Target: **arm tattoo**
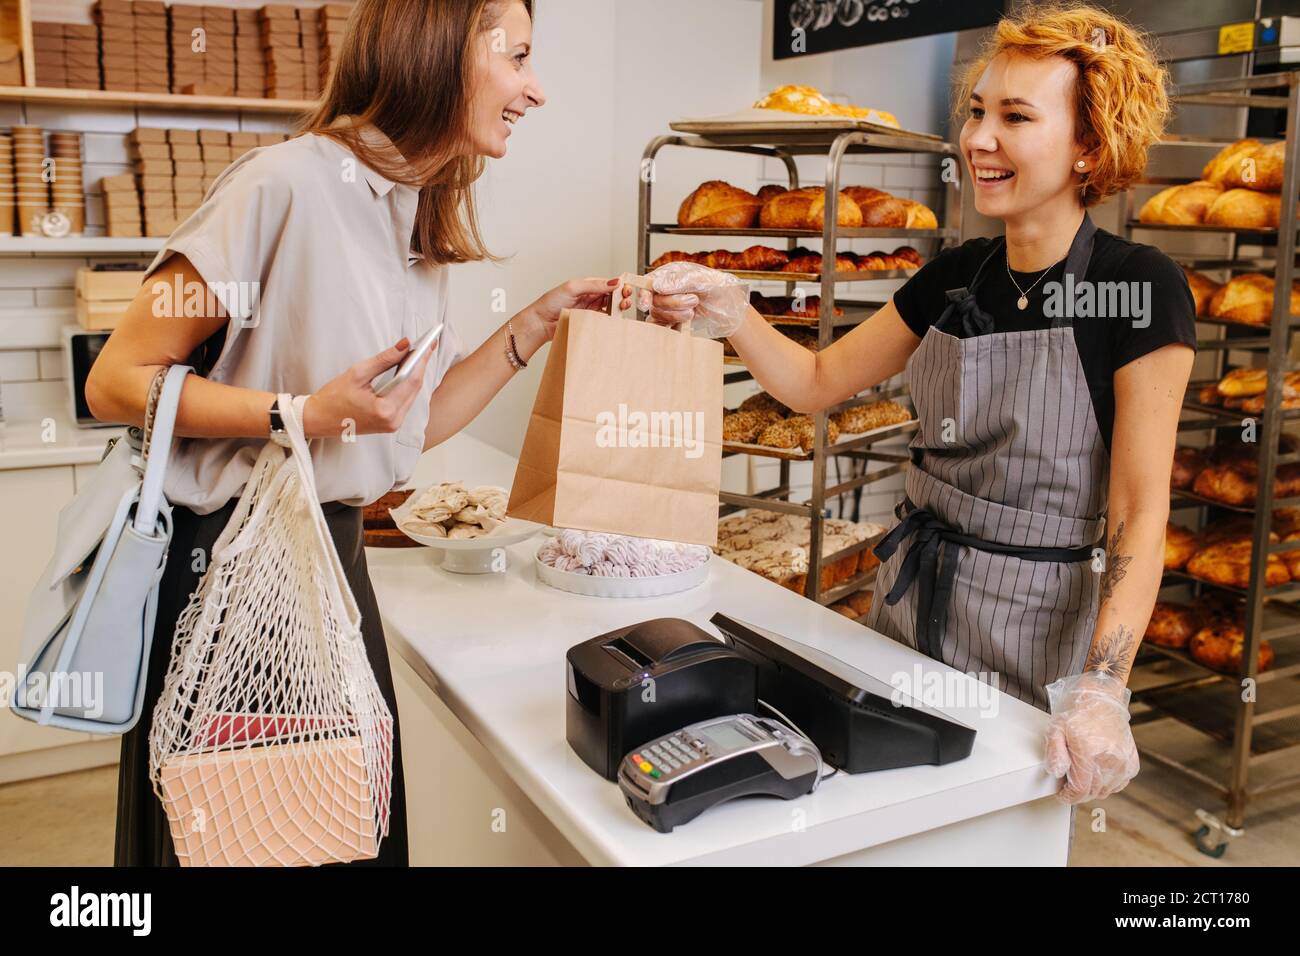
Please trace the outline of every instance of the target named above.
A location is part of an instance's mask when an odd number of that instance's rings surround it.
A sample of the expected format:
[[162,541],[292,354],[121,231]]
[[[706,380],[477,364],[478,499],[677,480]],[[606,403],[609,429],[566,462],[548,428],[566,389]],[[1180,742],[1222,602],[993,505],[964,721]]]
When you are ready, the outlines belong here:
[[1112,595],[1115,587],[1126,575],[1126,568],[1133,558],[1120,553],[1120,544],[1124,529],[1124,522],[1120,521],[1110,540],[1100,587],[1100,604],[1106,603]]
[[1089,670],[1093,670],[1122,679],[1124,669],[1135,646],[1134,631],[1120,623],[1115,630],[1099,636],[1090,649],[1085,667]]

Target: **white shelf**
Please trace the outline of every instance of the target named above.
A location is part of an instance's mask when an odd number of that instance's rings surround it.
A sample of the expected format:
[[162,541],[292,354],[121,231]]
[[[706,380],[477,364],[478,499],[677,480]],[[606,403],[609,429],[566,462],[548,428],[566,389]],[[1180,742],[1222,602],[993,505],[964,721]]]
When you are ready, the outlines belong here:
[[152,254],[162,249],[165,238],[117,238],[86,236],[59,238],[25,237],[16,236],[12,237],[0,237],[0,256],[45,255]]

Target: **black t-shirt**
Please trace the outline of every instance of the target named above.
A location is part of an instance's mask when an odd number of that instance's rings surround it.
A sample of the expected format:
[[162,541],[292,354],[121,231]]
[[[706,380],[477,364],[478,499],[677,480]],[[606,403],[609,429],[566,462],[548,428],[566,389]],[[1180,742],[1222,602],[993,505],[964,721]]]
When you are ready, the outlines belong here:
[[[1136,293],[1125,316],[1081,317],[1077,305],[1073,319],[1075,340],[1105,446],[1110,449],[1114,418],[1113,376],[1117,369],[1167,344],[1182,343],[1195,348],[1195,303],[1182,269],[1157,248],[1133,242],[1098,228],[1085,278],[1090,283],[1150,283],[1142,287],[1127,287]],[[903,320],[919,338],[939,320],[947,304],[946,290],[970,286],[996,239],[976,238],[940,253],[894,293],[893,300]],[[1044,310],[1051,284],[1058,283],[1054,301],[1061,302],[1064,262],[1056,263],[1028,294],[1029,304],[1023,312],[1015,307],[1020,294],[1009,277],[1005,250],[1001,248],[988,264],[975,297],[980,308],[994,318],[995,332],[1017,332],[1050,327],[1052,319]],[[1026,290],[1042,272],[1015,273],[1015,283]],[[961,337],[960,319],[955,315],[943,331]],[[1118,300],[1107,293],[1105,297],[1108,311]]]

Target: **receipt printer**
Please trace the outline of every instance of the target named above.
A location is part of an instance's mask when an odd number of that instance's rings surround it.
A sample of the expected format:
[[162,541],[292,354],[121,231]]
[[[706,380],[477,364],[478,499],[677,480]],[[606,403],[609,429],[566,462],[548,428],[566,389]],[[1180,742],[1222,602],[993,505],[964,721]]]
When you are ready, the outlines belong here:
[[720,716],[754,712],[756,704],[756,668],[752,662],[689,621],[676,618],[658,618],[615,630],[571,647],[566,654],[566,737],[571,747],[590,767],[611,781],[616,779],[622,758],[635,748],[693,723]]

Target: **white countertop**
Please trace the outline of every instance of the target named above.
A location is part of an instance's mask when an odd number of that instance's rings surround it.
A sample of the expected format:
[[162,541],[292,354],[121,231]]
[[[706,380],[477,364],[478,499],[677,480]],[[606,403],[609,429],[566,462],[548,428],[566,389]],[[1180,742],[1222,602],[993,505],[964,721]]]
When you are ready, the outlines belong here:
[[99,463],[105,446],[112,437],[125,433],[122,427],[107,427],[87,428],[78,426],[64,411],[60,410],[40,419],[24,419],[6,422],[0,426],[0,470]]
[[[925,766],[857,775],[835,774],[811,794],[794,800],[748,799],[722,804],[670,834],[660,834],[632,815],[617,786],[587,768],[565,740],[565,652],[570,646],[621,626],[668,615],[687,619],[716,635],[708,620],[717,611],[807,643],[885,681],[899,671],[949,672],[949,668],[737,566],[714,558],[707,582],[693,590],[661,598],[610,600],[559,592],[536,580],[532,560],[542,537],[509,547],[510,567],[504,573],[466,576],[442,572],[427,549],[368,549],[367,556],[388,640],[573,845],[593,864],[808,864],[1052,795],[1057,784],[1041,767],[1046,714],[999,693],[995,717],[982,715],[976,707],[946,710],[952,717],[978,729],[971,757],[942,767]],[[414,478],[417,488],[442,479],[510,486],[515,466],[512,457],[462,434],[424,455]],[[792,825],[794,809],[802,810],[801,828]]]

